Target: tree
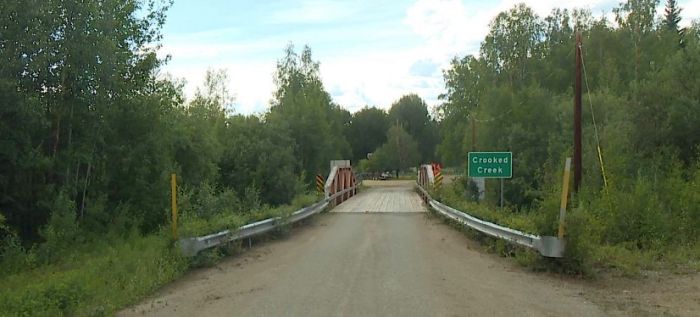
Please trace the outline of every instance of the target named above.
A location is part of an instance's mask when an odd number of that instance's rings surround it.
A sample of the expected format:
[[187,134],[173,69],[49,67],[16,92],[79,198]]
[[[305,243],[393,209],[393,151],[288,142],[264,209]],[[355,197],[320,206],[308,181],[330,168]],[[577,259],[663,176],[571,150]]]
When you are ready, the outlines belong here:
[[[2,102],[0,134],[13,136],[2,148],[14,148],[0,155],[1,166],[10,168],[0,181],[4,193],[0,199],[0,208],[7,216],[8,224],[16,228],[24,239],[38,240],[37,229],[48,221],[51,211],[49,207],[59,193],[64,193],[77,209],[77,216],[81,222],[92,220],[105,225],[117,217],[116,213],[100,211],[99,200],[108,199],[111,205],[134,203],[142,213],[160,214],[159,205],[153,201],[161,199],[160,177],[171,164],[166,126],[160,124],[167,113],[177,101],[177,94],[169,88],[170,84],[156,79],[153,73],[162,62],[156,55],[161,29],[169,3],[112,0],[95,2],[43,1],[27,5],[26,1],[10,1],[0,2],[0,28],[2,32],[0,43],[0,94]],[[118,179],[126,181],[131,177],[137,179],[127,188],[116,186]],[[120,194],[132,190],[133,196],[125,197]],[[127,153],[135,155],[119,156]]]
[[387,133],[387,141],[370,157],[370,165],[373,170],[393,170],[397,173],[411,167],[417,166],[420,162],[420,155],[417,144],[411,136],[399,125],[393,125]]
[[419,153],[419,159],[426,162],[435,159],[435,149],[439,139],[437,128],[437,124],[429,115],[426,103],[417,94],[409,94],[402,97],[392,105],[389,111],[389,123],[401,125],[412,137],[418,143]]
[[668,29],[676,32],[680,31],[679,27],[679,23],[681,20],[681,13],[682,9],[677,6],[677,0],[667,0],[664,12],[664,24]]
[[489,31],[481,46],[480,52],[489,67],[499,74],[505,77],[512,86],[517,86],[525,82],[532,67],[533,62],[541,57],[540,43],[543,35],[543,27],[542,23],[532,9],[522,3],[505,12],[499,13],[489,26]]
[[442,141],[438,146],[438,151],[444,163],[450,165],[463,164],[468,150],[476,147],[471,142],[471,125],[474,118],[489,78],[484,61],[473,56],[469,55],[461,59],[454,58],[451,63],[451,67],[443,72],[446,92],[440,95],[438,99],[443,100],[443,104],[438,107],[438,112],[441,121],[439,131]]
[[646,42],[655,40],[651,33],[654,31],[654,21],[656,10],[659,0],[628,0],[627,2],[621,3],[619,7],[613,9],[616,21],[620,27],[623,34],[622,40],[631,42],[632,46],[627,46],[634,57],[631,61],[631,67],[634,81],[634,85],[630,88],[634,89],[633,96],[638,93],[636,85],[641,78],[641,74],[646,73],[646,66],[645,59],[649,58],[650,53],[642,51],[642,46],[650,46]]
[[219,171],[217,165],[222,157],[224,132],[226,128],[226,106],[231,104],[232,100],[226,86],[228,76],[224,70],[207,70],[204,86],[197,89],[194,97],[183,111],[175,114],[182,124],[177,127],[178,131],[174,137],[175,159],[180,169],[180,176],[184,184],[197,185],[207,182],[213,182],[217,179]]
[[388,114],[382,109],[374,107],[365,107],[353,114],[351,120],[348,132],[348,140],[352,149],[352,159],[356,162],[367,158],[367,154],[372,152],[381,146],[386,140],[386,134],[389,127],[389,123]]
[[654,21],[656,10],[659,0],[628,0],[613,10],[616,20],[622,29],[630,30],[633,34],[637,36],[651,32],[654,28]]
[[298,56],[294,50],[294,46],[290,44],[285,51],[285,57],[278,62],[275,80],[277,88],[269,111],[266,115],[266,121],[282,129],[287,130],[293,141],[295,158],[299,163],[295,170],[297,174],[305,173],[307,182],[311,182],[314,174],[327,172],[329,161],[333,159],[343,159],[350,155],[350,148],[345,138],[348,114],[344,114],[340,108],[332,102],[330,95],[325,89],[320,79],[319,68],[319,63],[312,59],[311,50],[307,45]]
[[332,148],[336,150],[336,159],[348,159],[352,157],[352,150],[351,145],[348,140],[348,137],[350,133],[350,128],[352,120],[352,116],[350,112],[339,105],[335,103],[332,103],[328,113],[328,118],[333,139],[332,140]]
[[299,188],[296,187],[295,160],[293,149],[293,141],[284,129],[268,124],[257,117],[237,115],[227,118],[226,130],[222,141],[223,149],[222,159],[219,164],[220,177],[219,183],[224,187],[233,189],[241,198],[249,188],[253,188],[259,191],[259,195],[262,202],[274,205],[289,203],[298,193]]

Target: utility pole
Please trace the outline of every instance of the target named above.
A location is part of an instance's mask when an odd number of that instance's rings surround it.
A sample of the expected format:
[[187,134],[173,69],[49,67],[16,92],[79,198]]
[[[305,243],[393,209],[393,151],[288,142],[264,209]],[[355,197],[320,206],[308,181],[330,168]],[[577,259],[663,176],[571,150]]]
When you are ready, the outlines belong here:
[[581,38],[581,34],[578,30],[576,33],[575,50],[575,82],[574,113],[574,184],[573,188],[574,192],[578,192],[580,185],[582,173],[582,136],[581,123],[582,101],[582,91],[581,72],[582,62],[581,49],[582,45]]

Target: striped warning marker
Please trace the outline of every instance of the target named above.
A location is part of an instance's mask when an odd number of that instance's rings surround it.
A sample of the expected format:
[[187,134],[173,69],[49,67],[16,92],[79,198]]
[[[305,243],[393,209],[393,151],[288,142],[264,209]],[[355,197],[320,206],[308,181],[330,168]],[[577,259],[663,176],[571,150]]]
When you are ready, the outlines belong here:
[[316,174],[316,179],[317,191],[322,194],[326,193],[325,192],[324,188],[325,186],[325,182],[323,177],[319,174],[317,176]]
[[434,180],[434,184],[435,188],[440,188],[443,180],[443,174],[442,176],[441,170],[438,169],[436,172]]

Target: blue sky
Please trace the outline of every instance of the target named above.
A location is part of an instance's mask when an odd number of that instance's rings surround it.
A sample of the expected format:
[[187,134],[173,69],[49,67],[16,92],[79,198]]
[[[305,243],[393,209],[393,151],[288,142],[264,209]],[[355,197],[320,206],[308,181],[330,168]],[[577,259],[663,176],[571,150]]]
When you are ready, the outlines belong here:
[[[185,93],[189,98],[202,83],[207,69],[225,69],[229,77],[228,87],[235,97],[234,112],[245,114],[266,112],[274,88],[273,77],[276,61],[282,57],[284,48],[291,42],[299,49],[304,45],[310,45],[315,59],[321,62],[321,75],[326,89],[336,102],[352,112],[366,105],[375,105],[386,109],[404,93],[418,93],[431,107],[438,104],[437,96],[445,90],[441,70],[449,66],[451,57],[478,53],[478,47],[488,30],[488,22],[499,12],[505,10],[522,1],[426,0],[327,1],[313,0],[291,1],[275,1],[175,0],[163,29],[164,37],[160,55],[170,54],[172,59],[162,70],[174,77],[186,79]],[[555,7],[568,8],[581,7],[590,8],[595,15],[609,14],[618,1],[602,0],[542,0],[525,2],[541,16],[545,16]],[[700,0],[679,1],[686,22],[700,17]]]

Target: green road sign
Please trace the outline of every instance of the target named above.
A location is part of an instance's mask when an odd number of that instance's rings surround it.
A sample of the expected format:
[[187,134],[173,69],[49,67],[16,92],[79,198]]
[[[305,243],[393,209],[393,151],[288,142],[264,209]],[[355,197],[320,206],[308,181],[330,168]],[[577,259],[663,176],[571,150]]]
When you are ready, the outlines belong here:
[[468,152],[468,177],[494,178],[512,178],[512,152]]

